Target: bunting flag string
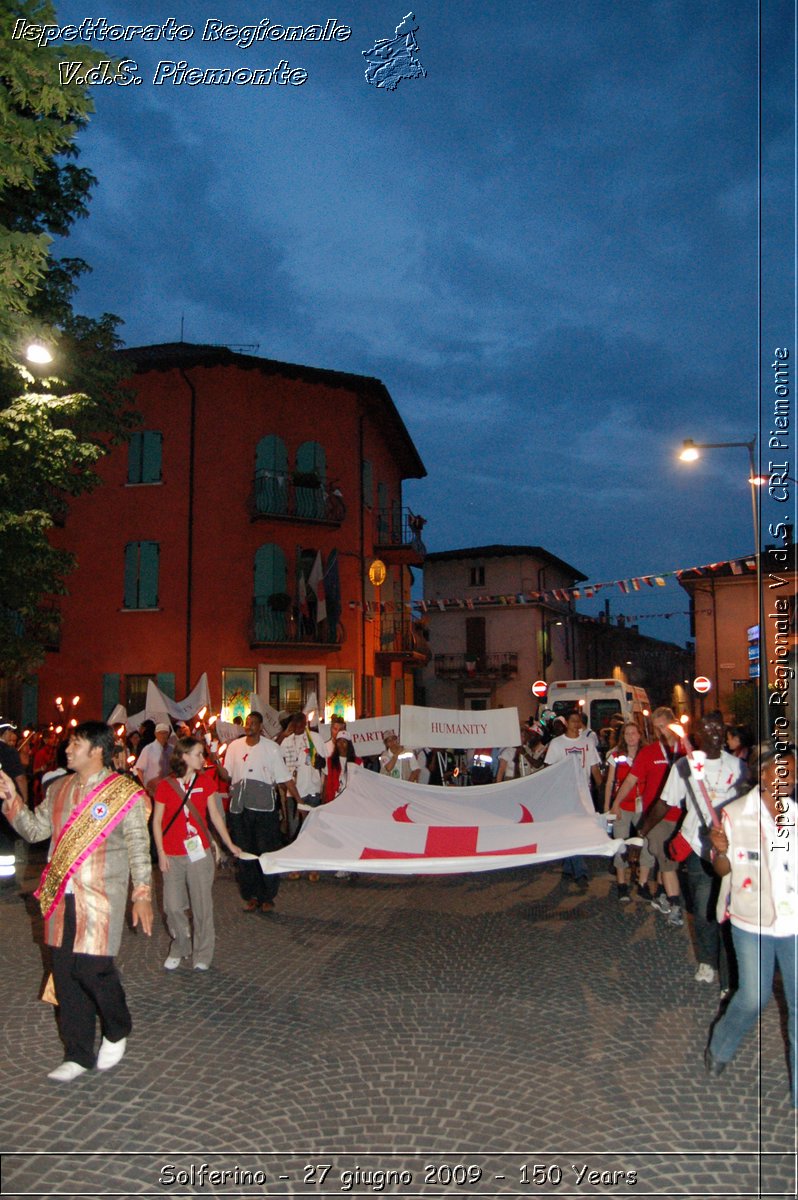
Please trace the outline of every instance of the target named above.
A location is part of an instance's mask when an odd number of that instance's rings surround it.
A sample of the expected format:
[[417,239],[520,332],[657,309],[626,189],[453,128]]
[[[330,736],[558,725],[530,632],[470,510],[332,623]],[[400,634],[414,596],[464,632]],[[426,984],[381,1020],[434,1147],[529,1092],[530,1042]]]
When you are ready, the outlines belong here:
[[[531,603],[551,603],[568,604],[571,600],[591,599],[604,589],[616,587],[625,595],[642,591],[644,585],[651,587],[665,587],[667,579],[674,578],[680,582],[684,576],[708,577],[722,569],[728,568],[734,576],[756,573],[756,559],[752,556],[664,572],[587,584],[566,588],[551,588],[546,590],[465,597],[453,597],[402,601],[350,600],[348,604],[350,610],[364,611],[367,616],[404,614],[415,611],[423,616],[430,611],[465,610],[472,611],[478,607],[527,605]],[[642,613],[637,616],[625,614],[627,620],[649,619],[685,615],[680,610],[656,614]]]

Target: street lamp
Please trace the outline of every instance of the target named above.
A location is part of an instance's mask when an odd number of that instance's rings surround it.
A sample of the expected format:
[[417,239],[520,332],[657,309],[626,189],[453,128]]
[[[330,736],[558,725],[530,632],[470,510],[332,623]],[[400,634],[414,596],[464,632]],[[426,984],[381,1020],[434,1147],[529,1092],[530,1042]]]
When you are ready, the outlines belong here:
[[748,482],[750,486],[756,567],[760,657],[760,672],[758,686],[759,703],[758,710],[760,723],[759,742],[767,738],[768,726],[767,686],[767,648],[763,621],[764,613],[762,583],[762,567],[756,487],[762,485],[763,479],[757,474],[755,458],[756,437],[749,441],[739,441],[716,443],[697,443],[691,439],[685,439],[679,457],[682,462],[696,462],[701,456],[701,451],[706,449],[743,447],[748,451],[749,467]]
[[29,363],[40,365],[44,365],[50,363],[53,359],[53,355],[45,344],[38,342],[31,342],[26,349],[26,357]]

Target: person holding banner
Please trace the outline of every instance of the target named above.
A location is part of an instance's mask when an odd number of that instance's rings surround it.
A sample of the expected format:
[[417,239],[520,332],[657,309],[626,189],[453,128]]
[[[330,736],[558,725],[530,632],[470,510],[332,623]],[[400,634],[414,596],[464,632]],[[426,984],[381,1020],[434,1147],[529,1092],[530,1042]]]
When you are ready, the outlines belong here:
[[[226,752],[224,770],[231,783],[229,812],[233,838],[240,849],[256,855],[281,849],[282,842],[276,793],[277,785],[284,784],[287,792],[297,804],[301,798],[276,742],[262,736],[263,718],[259,712],[251,711],[245,723],[246,736],[230,743]],[[279,874],[265,875],[256,860],[238,861],[238,881],[245,912],[272,912],[279,887]]]
[[[116,1066],[123,1057],[132,1022],[121,980],[113,959],[120,946],[130,883],[132,878],[132,923],[148,935],[152,932],[151,869],[144,790],[138,782],[111,772],[115,733],[105,722],[86,721],[73,729],[66,752],[71,774],[54,781],[38,808],[31,813],[7,776],[0,773],[4,812],[20,835],[32,843],[51,837],[50,856],[36,893],[45,923],[45,939],[52,952],[52,969],[60,1030],[65,1050],[65,1060],[47,1076],[58,1082],[71,1082],[95,1066],[102,1071]],[[99,1052],[94,1050],[97,1017],[103,1034]]]
[[722,998],[728,993],[730,986],[730,948],[721,936],[715,913],[720,885],[719,878],[712,869],[709,833],[718,822],[717,812],[746,789],[748,771],[743,761],[722,749],[724,741],[724,723],[722,714],[717,710],[704,716],[697,726],[701,749],[692,751],[675,762],[668,775],[661,793],[663,803],[685,809],[685,816],[678,833],[669,845],[669,856],[682,864],[688,908],[692,915],[698,961],[695,982],[713,984],[718,973]]
[[[229,836],[218,790],[218,773],[205,769],[205,756],[202,742],[190,736],[178,739],[171,757],[172,774],[160,782],[156,790],[153,818],[153,834],[163,879],[163,901],[167,923],[172,941],[164,966],[169,971],[177,969],[182,960],[193,953],[193,968],[205,972],[211,965],[215,943],[212,891],[214,878],[214,852],[206,820],[209,816],[221,840],[234,857],[241,852]],[[193,940],[188,918],[189,905],[192,913]]]

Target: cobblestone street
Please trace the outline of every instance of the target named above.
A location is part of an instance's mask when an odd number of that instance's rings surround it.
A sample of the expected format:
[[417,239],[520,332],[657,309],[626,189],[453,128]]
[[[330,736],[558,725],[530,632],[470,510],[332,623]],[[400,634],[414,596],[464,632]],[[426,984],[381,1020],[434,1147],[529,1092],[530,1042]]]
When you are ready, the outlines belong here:
[[[673,929],[647,904],[617,905],[605,861],[593,859],[590,890],[581,895],[561,883],[558,866],[455,877],[376,877],[283,881],[275,914],[243,914],[231,871],[219,872],[215,888],[218,951],[210,973],[162,970],[169,942],[160,912],[152,939],[126,931],[119,959],[135,1025],[124,1062],[108,1074],[91,1073],[67,1086],[45,1078],[62,1056],[52,1008],[36,999],[43,975],[40,924],[31,893],[41,867],[33,858],[17,869],[24,897],[2,899],[3,1119],[3,1196],[378,1194],[378,1171],[406,1172],[385,1194],[509,1195],[786,1196],[795,1195],[795,1116],[789,1104],[783,1004],[770,1003],[758,1038],[751,1038],[720,1081],[707,1082],[701,1056],[717,1005],[716,988],[695,982],[689,928]],[[208,1171],[229,1170],[227,1182],[208,1182]],[[233,1172],[247,1168],[254,1182],[237,1184]]]

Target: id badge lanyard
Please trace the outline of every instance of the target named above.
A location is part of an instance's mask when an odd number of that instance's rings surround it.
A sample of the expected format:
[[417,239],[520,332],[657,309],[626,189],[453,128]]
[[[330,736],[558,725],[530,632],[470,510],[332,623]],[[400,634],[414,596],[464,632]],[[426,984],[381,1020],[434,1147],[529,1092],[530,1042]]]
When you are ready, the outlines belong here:
[[186,788],[183,810],[186,822],[186,831],[187,835],[184,841],[185,852],[191,862],[199,861],[205,857],[206,852],[203,846],[199,832],[192,822],[190,812],[187,801],[195,784],[197,777],[195,773]]

